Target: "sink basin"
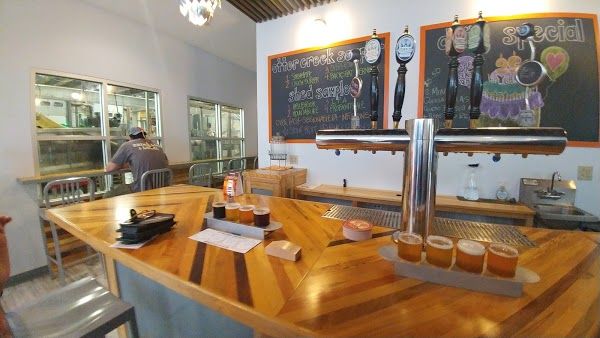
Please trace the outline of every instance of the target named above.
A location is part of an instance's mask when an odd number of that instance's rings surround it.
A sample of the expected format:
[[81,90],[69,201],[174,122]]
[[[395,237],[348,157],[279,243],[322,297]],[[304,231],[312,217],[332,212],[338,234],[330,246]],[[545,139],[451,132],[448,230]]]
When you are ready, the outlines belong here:
[[585,211],[574,206],[557,205],[547,204],[538,204],[534,206],[538,216],[544,219],[559,220],[569,221],[584,222],[597,222],[599,218]]
[[565,206],[545,204],[539,204],[535,206],[539,213],[550,214],[573,215],[585,215],[585,212],[575,207],[571,206]]

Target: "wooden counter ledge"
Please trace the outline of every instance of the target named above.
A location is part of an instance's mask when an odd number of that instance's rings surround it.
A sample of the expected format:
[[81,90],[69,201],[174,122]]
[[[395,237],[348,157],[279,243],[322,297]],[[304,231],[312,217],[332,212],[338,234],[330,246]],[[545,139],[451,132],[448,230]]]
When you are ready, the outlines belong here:
[[[521,251],[520,264],[539,273],[541,282],[525,285],[523,297],[513,298],[480,293],[423,282],[394,275],[392,265],[378,255],[377,248],[390,243],[391,228],[374,227],[374,239],[362,242],[351,242],[343,239],[340,221],[320,217],[331,205],[321,203],[255,195],[245,195],[235,198],[238,202],[270,207],[272,219],[283,223],[283,227],[245,255],[190,240],[189,236],[201,230],[206,203],[212,198],[222,199],[221,192],[213,189],[180,185],[46,211],[49,218],[105,255],[108,261],[114,260],[188,298],[253,328],[258,332],[273,336],[389,336],[438,335],[461,336],[597,336],[599,332],[600,304],[600,255],[599,236],[576,232],[520,228],[538,247]],[[118,221],[126,218],[130,208],[147,209],[176,214],[177,224],[173,230],[160,236],[137,251],[109,248],[117,235]],[[264,247],[274,240],[287,240],[302,246],[302,258],[295,263],[265,255]]]

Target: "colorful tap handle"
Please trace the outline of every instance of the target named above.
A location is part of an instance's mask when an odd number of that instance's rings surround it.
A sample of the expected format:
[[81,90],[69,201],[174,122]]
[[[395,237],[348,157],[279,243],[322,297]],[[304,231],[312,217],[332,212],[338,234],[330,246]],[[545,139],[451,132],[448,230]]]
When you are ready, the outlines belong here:
[[368,40],[365,46],[365,61],[371,65],[370,76],[371,74],[370,97],[371,116],[370,117],[372,129],[377,129],[378,114],[379,96],[378,77],[379,71],[377,67],[381,59],[382,53],[382,44],[380,40],[377,36],[376,30],[374,29],[370,40]]
[[475,24],[472,25],[468,33],[468,49],[475,54],[471,81],[470,96],[470,127],[473,128],[477,126],[480,113],[480,107],[483,89],[482,67],[484,62],[483,54],[488,52],[490,48],[490,37],[489,28],[482,16],[482,12],[480,10],[478,19]]
[[350,94],[353,98],[353,115],[351,119],[351,129],[360,129],[360,119],[357,113],[358,107],[357,100],[360,96],[362,91],[362,81],[359,76],[359,69],[360,51],[357,49],[353,49],[352,54],[351,61],[353,62],[355,70],[355,75],[352,79],[350,85]]
[[449,64],[449,70],[446,91],[445,122],[445,127],[450,129],[455,113],[455,107],[458,84],[458,55],[464,51],[466,46],[466,31],[464,27],[459,24],[458,17],[456,14],[451,27],[447,28],[446,32],[445,47],[446,54],[450,57]]
[[408,33],[408,26],[405,26],[404,34],[400,36],[397,42],[395,54],[396,54],[396,59],[399,64],[399,67],[397,71],[398,75],[395,89],[394,102],[394,111],[392,115],[395,130],[397,129],[402,116],[401,112],[403,105],[405,93],[406,85],[405,75],[407,71],[406,64],[411,60],[414,55],[416,47],[416,43],[414,37]]

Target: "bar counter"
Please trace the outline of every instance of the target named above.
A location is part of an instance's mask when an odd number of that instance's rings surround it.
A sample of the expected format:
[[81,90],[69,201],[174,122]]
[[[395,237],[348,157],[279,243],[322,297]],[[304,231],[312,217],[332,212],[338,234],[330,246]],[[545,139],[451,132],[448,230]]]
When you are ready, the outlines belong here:
[[[120,265],[212,311],[230,318],[258,333],[273,336],[440,336],[597,336],[600,332],[600,235],[587,233],[529,228],[519,229],[539,246],[521,251],[519,264],[536,272],[542,278],[537,284],[525,284],[523,297],[513,298],[469,291],[396,276],[390,263],[382,259],[377,252],[379,247],[390,244],[392,229],[375,226],[373,239],[362,242],[351,242],[343,238],[340,221],[320,217],[332,205],[321,203],[247,194],[236,198],[238,202],[270,207],[272,219],[283,223],[283,227],[246,254],[236,253],[194,241],[188,238],[202,229],[206,204],[210,199],[222,199],[220,191],[196,186],[180,185],[66,207],[48,210],[48,217],[62,227],[89,244],[104,255],[109,285],[112,291],[119,295],[119,270],[114,267]],[[177,223],[173,230],[156,238],[137,251],[109,248],[117,236],[118,221],[126,219],[130,208],[176,214]],[[295,263],[265,255],[264,248],[271,240],[287,240],[302,246],[302,258]],[[143,323],[141,308],[137,305],[138,322]],[[176,316],[163,320],[174,323]],[[221,335],[227,335],[225,326]]]

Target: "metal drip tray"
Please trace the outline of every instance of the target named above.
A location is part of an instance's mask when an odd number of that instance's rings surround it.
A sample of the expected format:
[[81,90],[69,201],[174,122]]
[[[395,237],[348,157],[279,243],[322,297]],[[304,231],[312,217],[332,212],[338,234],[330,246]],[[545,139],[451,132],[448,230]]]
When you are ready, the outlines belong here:
[[[457,238],[462,238],[486,242],[492,242],[503,243],[516,246],[522,246],[533,247],[536,245],[519,231],[517,227],[513,226],[469,221],[435,217],[432,234]],[[342,220],[351,219],[362,219],[370,222],[376,225],[386,227],[399,229],[401,220],[401,212],[396,212],[370,209],[346,206],[335,205],[324,213],[322,217]]]
[[514,226],[488,223],[476,222],[452,219],[444,218],[435,218],[432,234],[458,238],[463,238],[486,242],[490,242],[503,243],[516,246],[522,246],[533,247],[536,245],[524,235]]
[[322,215],[322,217],[342,220],[353,219],[361,219],[376,225],[391,228],[399,228],[401,220],[401,213],[397,212],[372,209],[355,207],[336,205],[334,205]]

